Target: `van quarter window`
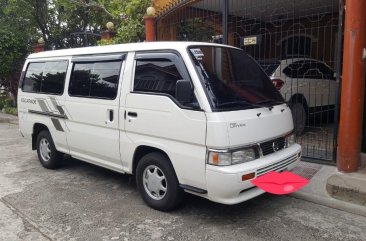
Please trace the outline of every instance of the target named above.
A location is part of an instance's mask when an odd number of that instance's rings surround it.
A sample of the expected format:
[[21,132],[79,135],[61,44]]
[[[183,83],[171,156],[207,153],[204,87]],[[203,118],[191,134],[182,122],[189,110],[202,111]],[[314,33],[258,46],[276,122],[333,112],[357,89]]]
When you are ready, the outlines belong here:
[[113,61],[86,63],[75,63],[72,72],[70,81],[69,92],[70,96],[71,96],[112,99],[116,99],[115,98],[117,94],[119,76],[122,60]]
[[66,73],[68,62],[66,61],[49,61],[51,62],[34,63],[30,63],[28,66],[22,88],[23,92],[32,92],[50,94],[62,94],[63,92],[64,85]]

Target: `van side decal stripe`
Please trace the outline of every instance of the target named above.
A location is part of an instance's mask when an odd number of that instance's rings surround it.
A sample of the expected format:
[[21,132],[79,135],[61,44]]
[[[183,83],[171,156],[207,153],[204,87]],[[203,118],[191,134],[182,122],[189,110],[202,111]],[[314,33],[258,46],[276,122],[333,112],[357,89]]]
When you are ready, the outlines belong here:
[[53,97],[49,97],[51,101],[51,102],[55,109],[56,108],[57,110],[57,102],[55,98]]
[[47,106],[46,107],[45,101],[41,99],[37,99],[37,101],[40,107],[43,112],[50,112]]
[[59,112],[61,115],[65,115],[65,113],[63,109],[60,105],[58,105],[57,101],[54,97],[50,97],[51,103],[53,104],[54,108],[56,108]]
[[56,113],[50,112],[45,112],[32,110],[28,110],[29,113],[37,114],[47,116],[58,118],[63,119],[68,119],[66,115],[54,114]]
[[56,107],[58,111],[59,111],[61,115],[65,115],[65,113],[62,107],[58,105]]
[[51,120],[53,124],[57,131],[65,132],[64,131],[64,129],[63,129],[59,120],[54,118],[51,118]]

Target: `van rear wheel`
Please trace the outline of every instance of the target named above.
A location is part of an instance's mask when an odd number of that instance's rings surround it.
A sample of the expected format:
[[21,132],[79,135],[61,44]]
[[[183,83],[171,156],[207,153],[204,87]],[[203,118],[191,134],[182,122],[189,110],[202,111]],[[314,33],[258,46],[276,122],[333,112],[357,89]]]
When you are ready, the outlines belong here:
[[43,130],[38,134],[36,144],[37,142],[37,150],[38,158],[43,167],[44,167],[48,169],[55,169],[59,167],[62,159],[62,153],[58,152],[55,147],[53,140],[48,130]]
[[183,198],[183,191],[180,187],[173,167],[167,157],[159,153],[150,153],[141,158],[137,166],[136,173],[136,182],[141,195],[146,204],[155,209],[162,211],[169,211],[178,207]]

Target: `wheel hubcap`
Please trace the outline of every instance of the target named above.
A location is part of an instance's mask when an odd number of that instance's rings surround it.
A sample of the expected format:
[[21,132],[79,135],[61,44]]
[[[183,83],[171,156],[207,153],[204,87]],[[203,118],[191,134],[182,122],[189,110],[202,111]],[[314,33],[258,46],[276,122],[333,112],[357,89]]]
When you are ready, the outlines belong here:
[[51,157],[50,143],[49,142],[46,138],[42,138],[40,142],[40,154],[43,160],[45,161],[49,161]]
[[164,174],[160,168],[154,165],[149,165],[151,166],[146,167],[143,173],[143,182],[144,188],[146,192],[152,199],[156,200],[160,200],[164,198],[166,194],[167,188],[167,183],[166,178]]

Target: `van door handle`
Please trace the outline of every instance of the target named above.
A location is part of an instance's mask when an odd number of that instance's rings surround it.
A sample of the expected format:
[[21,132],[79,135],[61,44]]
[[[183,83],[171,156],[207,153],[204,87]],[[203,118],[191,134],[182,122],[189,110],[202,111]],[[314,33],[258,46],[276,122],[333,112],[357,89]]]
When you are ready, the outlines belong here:
[[109,111],[108,109],[108,118],[109,120],[107,121],[112,122],[113,122],[114,118],[114,112],[111,108]]
[[107,109],[106,113],[106,117],[105,124],[108,124],[113,122],[114,118],[114,113],[113,109]]
[[136,112],[129,112],[126,114],[130,117],[132,117],[136,118],[138,116]]

